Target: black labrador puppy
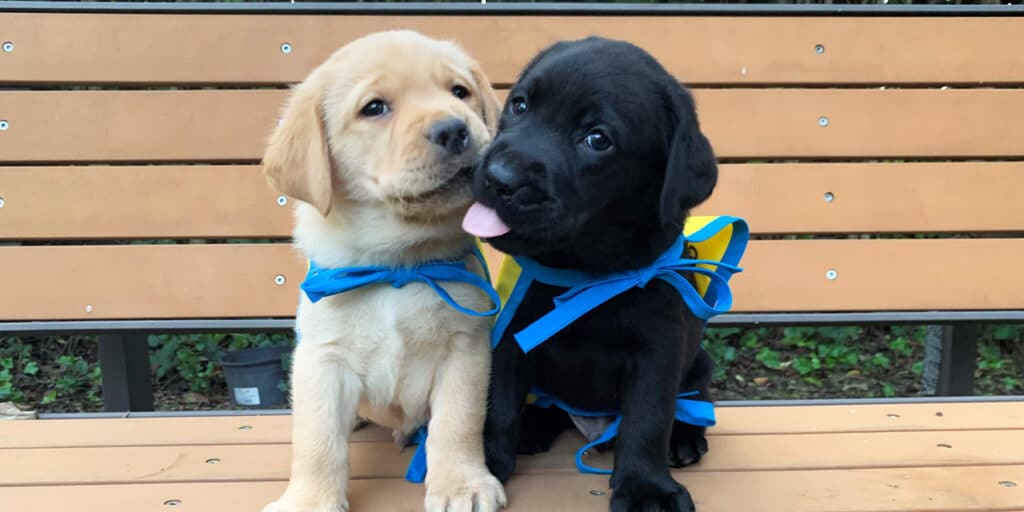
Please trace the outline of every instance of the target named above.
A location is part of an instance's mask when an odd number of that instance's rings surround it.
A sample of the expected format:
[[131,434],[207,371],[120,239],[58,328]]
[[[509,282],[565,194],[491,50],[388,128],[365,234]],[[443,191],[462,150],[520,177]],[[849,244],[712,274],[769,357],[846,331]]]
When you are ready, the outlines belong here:
[[[525,256],[545,266],[605,274],[649,265],[678,239],[689,210],[708,198],[717,181],[717,164],[709,143],[699,129],[693,98],[653,57],[632,44],[595,37],[553,45],[533,59],[510,92],[497,135],[475,173],[476,203],[463,225],[505,253]],[[546,451],[557,435],[574,424],[563,411],[525,406],[528,393],[534,386],[581,410],[619,412],[622,419],[614,446],[616,457],[611,482],[613,511],[689,511],[695,508],[688,491],[673,479],[668,468],[698,461],[707,450],[704,429],[674,421],[674,397],[682,390],[700,390],[697,399],[707,401],[712,362],[700,346],[705,322],[693,315],[672,285],[656,279],[643,288],[632,289],[599,306],[526,355],[511,336],[551,310],[553,299],[567,288],[537,284],[529,289],[495,350],[485,434],[487,464],[495,476],[504,482],[512,474],[517,453]]]

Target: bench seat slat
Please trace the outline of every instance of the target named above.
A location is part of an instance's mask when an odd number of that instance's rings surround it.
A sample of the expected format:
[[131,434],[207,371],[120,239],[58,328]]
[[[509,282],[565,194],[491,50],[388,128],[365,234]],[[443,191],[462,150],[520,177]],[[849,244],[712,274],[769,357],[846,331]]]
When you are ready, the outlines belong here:
[[[1024,157],[1024,136],[1017,113],[1024,111],[1024,89],[695,89],[702,124],[719,157],[728,159],[1015,158]],[[267,134],[276,125],[285,90],[186,90],[174,91],[0,91],[0,110],[10,127],[0,135],[0,162],[234,162],[259,161]],[[820,118],[828,118],[827,127],[819,126]]]
[[[1017,430],[802,434],[712,436],[710,455],[685,472],[831,469],[1005,465],[1024,465],[1024,429]],[[291,448],[288,444],[208,445],[129,447],[10,449],[0,451],[0,486],[162,482],[283,480],[289,476]],[[350,458],[352,478],[403,478],[414,449],[400,451],[391,440],[351,443]],[[568,432],[558,440],[549,452],[521,458],[516,466],[519,473],[575,473],[574,454],[583,444],[582,436]],[[588,464],[598,467],[612,467],[612,454],[593,451],[584,458]],[[113,462],[97,465],[99,459]]]
[[[1024,189],[1024,162],[935,162],[927,163],[813,163],[791,164],[723,164],[717,191],[695,214],[731,213],[747,219],[754,233],[876,233],[899,232],[1016,232],[1024,229],[1024,209],[1018,207],[1017,191]],[[292,222],[290,205],[279,206],[278,196],[270,191],[257,166],[212,165],[168,166],[43,166],[0,168],[0,195],[6,203],[0,214],[0,239],[21,240],[114,238],[121,239],[290,237]]]
[[[1024,477],[1024,465],[1006,466],[788,471],[691,472],[675,473],[676,478],[688,486],[693,493],[698,509],[704,512],[731,512],[739,510],[754,512],[865,512],[898,511],[936,512],[1021,510],[1024,506],[1024,489],[999,485],[1003,481],[1020,482]],[[263,482],[213,482],[195,483],[0,487],[0,501],[14,510],[29,512],[55,512],[75,509],[120,512],[161,509],[166,500],[178,500],[177,510],[189,512],[221,512],[227,510],[256,510],[278,497],[285,487],[283,479]],[[607,509],[607,476],[567,474],[519,475],[507,483],[511,512],[544,511],[590,511]],[[422,509],[423,487],[395,479],[352,480],[348,489],[351,510],[383,510],[399,512],[415,512]]]
[[[294,315],[298,287],[306,268],[288,243],[260,244],[90,246],[0,246],[0,279],[6,291],[0,297],[0,320],[285,317]],[[1006,277],[1024,251],[1024,239],[896,239],[892,240],[775,240],[751,242],[743,265],[748,271],[734,278],[735,312],[1020,309],[1024,304],[1024,290]],[[274,283],[277,276],[284,276],[284,285]],[[826,279],[829,270],[835,270],[835,279]]]
[[[458,41],[480,59],[495,82],[510,84],[532,54],[556,40],[584,37],[593,34],[629,40],[652,51],[672,71],[690,83],[740,84],[881,83],[1024,83],[1024,72],[1014,58],[1024,52],[1024,38],[1015,18],[915,17],[885,18],[702,16],[371,16],[136,15],[4,13],[0,15],[0,33],[15,44],[15,51],[0,60],[0,81],[18,83],[281,83],[298,81],[340,45],[367,32],[405,27]],[[281,52],[283,42],[291,45],[291,53]]]
[[[721,407],[717,409],[718,425],[708,431],[711,436],[930,431],[993,430],[1024,430],[1024,406],[1017,402],[982,402],[978,403],[920,403],[801,406]],[[109,419],[71,419],[0,423],[0,449],[159,446],[186,445],[284,444],[291,441],[291,417],[287,415],[229,416]],[[355,432],[353,439],[360,442],[386,441],[391,439],[390,431],[374,427],[368,427]]]

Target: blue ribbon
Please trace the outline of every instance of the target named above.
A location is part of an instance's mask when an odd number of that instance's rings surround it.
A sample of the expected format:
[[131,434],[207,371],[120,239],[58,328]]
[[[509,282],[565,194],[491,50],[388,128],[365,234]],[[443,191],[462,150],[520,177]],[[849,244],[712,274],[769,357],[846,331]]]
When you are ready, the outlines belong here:
[[[740,267],[720,261],[681,258],[687,240],[681,236],[673,245],[650,265],[639,269],[615,273],[603,276],[592,276],[581,272],[548,268],[527,258],[516,258],[525,275],[544,283],[559,286],[572,286],[569,290],[554,299],[554,309],[514,335],[522,350],[527,353],[593,309],[632,288],[645,287],[650,281],[657,279],[667,282],[675,288],[693,313],[703,320],[728,311],[732,305],[732,294],[727,282],[730,274],[743,271]],[[709,289],[716,292],[702,296],[680,272],[691,272],[710,277]],[[715,271],[700,265],[714,266]]]
[[426,448],[427,428],[424,426],[418,429],[411,438],[410,443],[418,445],[416,450],[409,464],[405,477],[408,482],[420,484],[424,482],[427,471]]
[[[542,408],[556,407],[573,415],[587,417],[615,417],[614,421],[606,428],[598,438],[582,446],[576,453],[575,461],[577,468],[581,473],[590,474],[611,474],[612,470],[597,468],[584,463],[583,458],[587,451],[599,445],[609,442],[617,436],[622,419],[620,414],[612,412],[602,412],[584,411],[571,406],[553,396],[535,388],[531,392],[535,395],[536,399],[532,405]],[[705,401],[688,399],[684,397],[698,395],[698,391],[677,394],[674,418],[679,421],[691,425],[706,427],[714,426],[716,422],[713,403]]]
[[[380,283],[387,283],[397,289],[413,282],[420,282],[427,285],[450,306],[467,315],[482,317],[497,314],[500,308],[500,298],[488,279],[484,279],[467,269],[465,260],[430,262],[418,266],[394,268],[379,266],[345,267],[324,269],[311,262],[307,275],[300,287],[310,300],[315,303],[325,297]],[[467,308],[457,303],[438,282],[455,282],[471,285],[487,293],[494,306],[491,310],[478,311]],[[487,267],[483,257],[477,248],[474,252],[486,272]]]

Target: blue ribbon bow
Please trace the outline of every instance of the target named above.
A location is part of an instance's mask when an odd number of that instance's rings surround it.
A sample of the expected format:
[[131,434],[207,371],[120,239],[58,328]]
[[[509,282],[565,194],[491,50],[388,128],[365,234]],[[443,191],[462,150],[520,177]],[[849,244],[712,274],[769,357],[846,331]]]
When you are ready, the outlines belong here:
[[[543,283],[559,286],[572,286],[569,290],[555,298],[553,309],[514,336],[525,354],[533,349],[591,310],[630,289],[645,286],[654,279],[660,279],[672,285],[679,293],[692,312],[703,320],[728,311],[732,304],[732,295],[727,283],[729,274],[743,271],[740,267],[720,261],[682,258],[686,238],[680,237],[673,246],[647,267],[595,277],[581,272],[547,268],[527,258],[516,258],[524,273]],[[709,289],[715,292],[702,296],[680,272],[693,272],[710,278]],[[714,270],[701,265],[714,266]]]
[[[441,299],[460,312],[473,316],[492,316],[500,310],[500,299],[490,282],[467,269],[465,260],[449,261],[430,262],[413,267],[403,267],[395,268],[379,266],[347,267],[324,269],[311,262],[307,275],[300,287],[312,303],[316,302],[328,296],[379,283],[387,283],[397,289],[413,282],[421,282],[433,289]],[[455,282],[471,285],[487,293],[494,306],[491,310],[478,311],[467,308],[457,303],[438,282]],[[474,253],[487,272],[487,265],[480,251],[475,248]]]

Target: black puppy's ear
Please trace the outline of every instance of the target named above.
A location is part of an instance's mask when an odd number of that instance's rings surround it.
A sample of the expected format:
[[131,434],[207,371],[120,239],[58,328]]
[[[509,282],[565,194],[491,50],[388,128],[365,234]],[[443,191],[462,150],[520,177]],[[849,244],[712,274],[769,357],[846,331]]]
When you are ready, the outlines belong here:
[[709,197],[717,182],[718,173],[716,159],[710,143],[700,130],[692,98],[683,90],[673,105],[675,122],[674,133],[670,139],[666,172],[660,198],[660,219],[663,225],[680,224],[689,210],[699,205]]

